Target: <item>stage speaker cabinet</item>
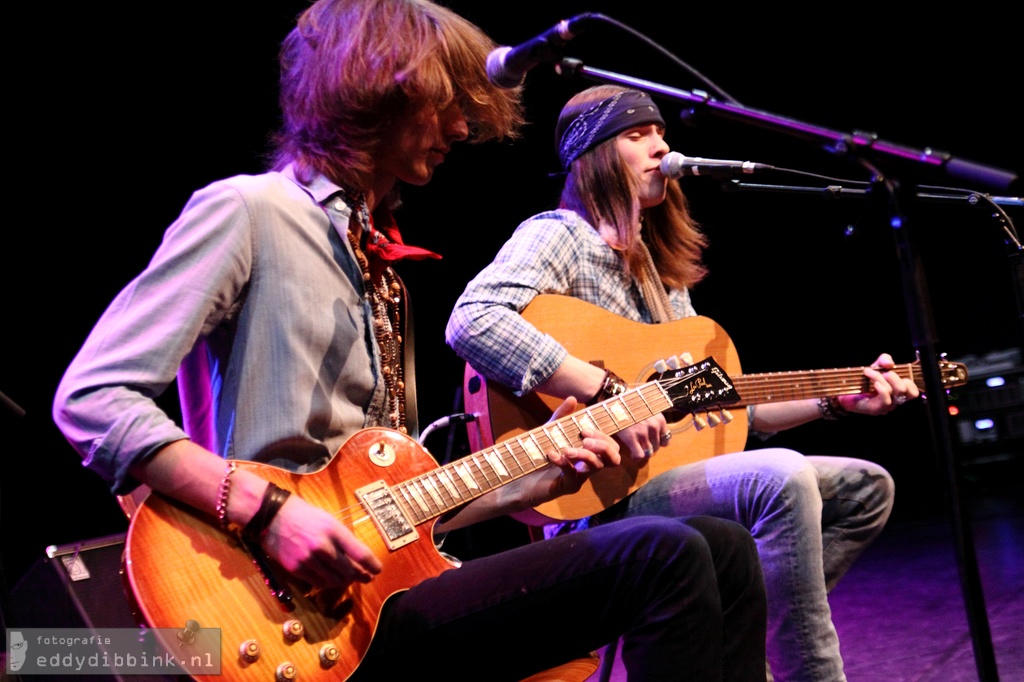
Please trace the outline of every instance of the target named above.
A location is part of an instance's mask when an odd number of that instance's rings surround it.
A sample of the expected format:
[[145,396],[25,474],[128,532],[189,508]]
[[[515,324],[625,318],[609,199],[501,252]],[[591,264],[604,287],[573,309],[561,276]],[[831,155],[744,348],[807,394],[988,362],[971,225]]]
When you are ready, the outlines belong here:
[[[127,599],[121,573],[121,564],[126,535],[122,533],[59,546],[49,545],[44,557],[36,561],[11,591],[11,611],[6,624],[8,628],[75,628],[94,630],[104,628],[134,628],[138,626]],[[81,678],[90,682],[109,680],[123,682],[145,681],[154,682],[188,679],[156,675],[142,676],[116,675],[112,672],[109,676],[89,675]],[[34,682],[58,678],[33,675],[22,680]]]

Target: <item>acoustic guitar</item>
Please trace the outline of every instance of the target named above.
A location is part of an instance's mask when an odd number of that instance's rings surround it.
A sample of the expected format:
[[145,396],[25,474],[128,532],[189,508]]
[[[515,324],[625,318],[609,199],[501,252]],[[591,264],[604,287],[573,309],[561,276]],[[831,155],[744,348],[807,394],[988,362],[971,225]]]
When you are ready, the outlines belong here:
[[[336,515],[382,560],[384,570],[369,583],[316,591],[290,578],[265,556],[251,554],[238,538],[221,530],[215,519],[159,494],[151,494],[134,510],[126,540],[124,576],[140,622],[166,633],[194,633],[208,627],[221,629],[221,680],[347,680],[357,668],[370,644],[386,599],[455,566],[436,550],[432,536],[433,522],[443,514],[549,464],[544,452],[579,442],[583,428],[594,427],[610,434],[670,408],[688,413],[730,403],[737,397],[729,379],[712,358],[666,373],[621,395],[533,429],[441,467],[414,439],[388,428],[367,428],[356,433],[341,446],[329,465],[316,473],[297,474],[267,464],[239,461],[239,467],[248,469]],[[181,641],[161,642],[171,651],[180,651]]]
[[[731,404],[734,408],[783,401],[864,393],[872,390],[860,367],[782,372],[742,375],[738,354],[725,329],[708,317],[696,316],[656,325],[632,321],[573,297],[545,294],[537,296],[521,313],[526,320],[561,343],[571,355],[610,370],[631,383],[645,382],[656,370],[657,359],[670,358],[682,348],[697,357],[712,356],[733,382],[740,399]],[[632,493],[659,474],[675,467],[744,449],[748,435],[748,421],[746,409],[727,410],[711,404],[703,420],[692,419],[701,413],[683,414],[666,412],[673,438],[655,456],[639,464],[626,457],[622,466],[597,471],[576,494],[566,495],[516,516],[531,525],[580,519],[602,511]],[[510,438],[547,420],[561,399],[535,392],[522,398],[495,382],[490,382],[467,364],[464,377],[464,401],[467,412],[478,414],[477,429],[469,428],[470,447],[476,449]],[[965,365],[944,361],[938,363],[943,387],[962,386],[968,379]],[[893,371],[924,389],[920,361],[897,365]],[[719,425],[708,429],[701,428],[705,420]]]

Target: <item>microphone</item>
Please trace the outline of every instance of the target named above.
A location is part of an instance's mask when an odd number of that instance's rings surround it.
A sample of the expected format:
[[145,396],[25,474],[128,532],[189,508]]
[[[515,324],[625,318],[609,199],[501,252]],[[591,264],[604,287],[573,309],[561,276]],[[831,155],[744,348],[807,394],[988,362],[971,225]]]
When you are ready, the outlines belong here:
[[775,168],[770,165],[747,161],[712,159],[697,157],[689,157],[677,152],[669,152],[661,159],[660,170],[663,175],[669,178],[679,178],[685,176],[698,176],[728,178],[763,170],[769,170]]
[[522,84],[528,71],[540,63],[557,61],[560,57],[556,49],[564,46],[582,31],[583,25],[592,21],[597,15],[586,13],[559,22],[556,26],[526,42],[514,47],[504,46],[492,50],[486,59],[486,70],[488,79],[493,85],[508,89],[514,88]]

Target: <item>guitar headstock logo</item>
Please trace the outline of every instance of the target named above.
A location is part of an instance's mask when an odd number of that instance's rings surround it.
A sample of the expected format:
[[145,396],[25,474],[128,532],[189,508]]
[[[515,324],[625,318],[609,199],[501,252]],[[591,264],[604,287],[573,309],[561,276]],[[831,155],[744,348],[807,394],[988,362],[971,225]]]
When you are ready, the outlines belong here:
[[[716,364],[711,368],[711,372],[718,378],[725,390],[730,391],[734,391],[734,386],[731,380],[725,372]],[[735,399],[739,399],[738,393]]]

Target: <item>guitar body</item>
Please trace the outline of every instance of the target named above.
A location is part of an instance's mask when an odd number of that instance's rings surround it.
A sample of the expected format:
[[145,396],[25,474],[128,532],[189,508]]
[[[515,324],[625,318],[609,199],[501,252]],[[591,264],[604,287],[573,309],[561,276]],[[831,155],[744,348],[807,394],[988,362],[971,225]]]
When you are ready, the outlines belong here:
[[[735,378],[741,371],[738,354],[725,330],[710,318],[697,316],[657,325],[635,322],[609,312],[601,307],[570,297],[546,294],[537,296],[522,313],[525,319],[563,344],[571,355],[612,371],[631,384],[646,382],[654,372],[654,360],[689,353],[695,357],[713,357],[726,373]],[[558,498],[517,517],[536,526],[546,522],[579,519],[601,511],[622,499],[654,477],[677,466],[706,459],[714,455],[744,450],[748,432],[746,409],[732,410],[732,421],[698,432],[689,416],[669,422],[674,438],[652,458],[639,465],[624,457],[623,466],[603,469],[590,477],[579,492]],[[506,388],[486,379],[467,364],[464,383],[464,399],[467,412],[480,413],[478,434],[470,427],[470,447],[475,450],[507,439],[545,423],[562,400],[535,392],[520,399]]]
[[[307,596],[304,585],[282,580],[293,596],[293,610],[287,611],[272,593],[255,563],[235,537],[220,530],[215,520],[157,494],[150,495],[134,512],[128,533],[124,561],[125,577],[141,621],[150,627],[183,629],[192,620],[202,628],[221,628],[222,679],[259,682],[274,680],[278,666],[286,662],[293,664],[299,680],[345,680],[353,673],[368,648],[384,603],[389,597],[454,566],[437,552],[432,540],[432,520],[416,525],[417,539],[397,549],[388,549],[372,519],[360,512],[361,502],[354,491],[380,480],[401,481],[438,468],[435,460],[412,439],[391,429],[377,428],[357,432],[341,447],[329,466],[313,474],[294,474],[269,465],[239,461],[239,467],[255,470],[258,474],[323,509],[334,511],[383,562],[383,571],[371,583]],[[332,667],[321,666],[319,651],[325,645],[335,645],[341,656]],[[255,640],[262,651],[256,660],[248,663],[240,655],[240,646]],[[292,621],[301,623],[304,633],[296,642],[285,638],[283,628]],[[378,455],[383,452],[394,453],[393,461]],[[287,574],[276,565],[276,576]],[[171,642],[169,650],[177,650],[178,642]]]

